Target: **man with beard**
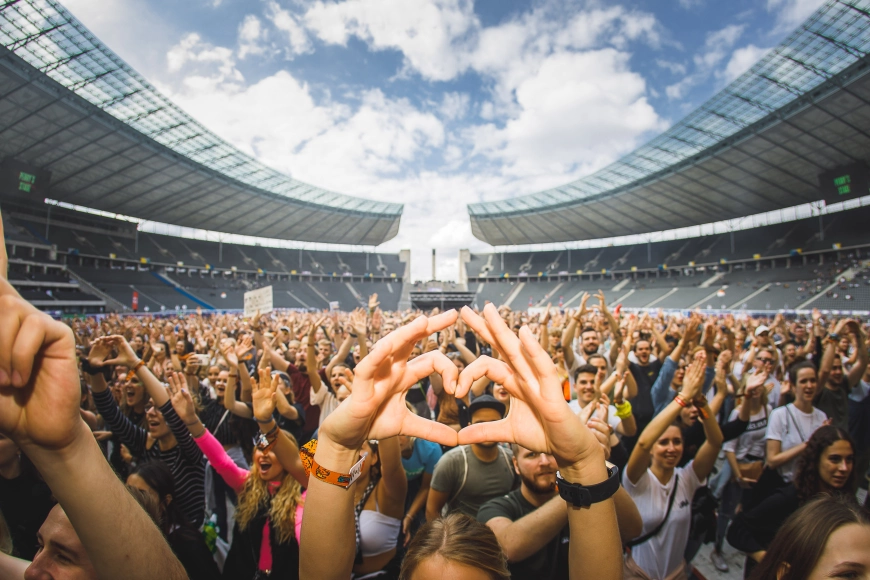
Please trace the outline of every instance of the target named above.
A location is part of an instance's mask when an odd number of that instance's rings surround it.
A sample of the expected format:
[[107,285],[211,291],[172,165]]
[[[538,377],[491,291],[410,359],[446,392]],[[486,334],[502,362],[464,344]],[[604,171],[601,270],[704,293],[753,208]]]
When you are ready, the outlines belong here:
[[[515,487],[515,476],[510,453],[494,441],[456,447],[444,454],[435,467],[426,506],[426,520],[432,521],[442,515],[442,508],[447,505],[447,513],[459,511],[473,518],[477,516],[480,506],[491,499],[503,495]],[[490,395],[482,395],[473,400],[468,408],[472,424],[497,421],[504,417],[505,405]]]
[[[519,488],[501,497],[488,501],[478,510],[477,519],[493,530],[507,557],[511,577],[519,579],[552,580],[568,579],[569,540],[568,511],[566,501],[559,496],[556,486],[556,461],[554,456],[534,451],[512,444],[513,466],[521,481]],[[642,522],[638,510],[621,486],[613,497],[621,535],[624,541],[641,534]]]

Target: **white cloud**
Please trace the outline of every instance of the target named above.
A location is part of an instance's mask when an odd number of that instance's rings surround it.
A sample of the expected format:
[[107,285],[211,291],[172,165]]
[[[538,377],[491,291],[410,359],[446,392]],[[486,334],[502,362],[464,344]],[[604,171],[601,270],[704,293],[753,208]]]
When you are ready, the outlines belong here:
[[750,44],[744,47],[735,50],[732,55],[724,70],[719,76],[727,83],[731,82],[748,70],[766,54],[772,49],[768,48],[760,48]]
[[264,33],[260,19],[253,15],[246,15],[239,27],[238,34],[239,49],[238,54],[238,59],[243,59],[248,55],[257,55],[265,52],[265,47],[261,42],[264,38]]
[[446,92],[443,96],[439,109],[442,116],[448,120],[455,120],[460,119],[465,116],[468,110],[470,101],[470,97],[467,93],[451,92]]
[[700,6],[704,4],[704,0],[679,0],[679,4],[682,8],[687,9],[691,9]]
[[[669,99],[674,100],[683,99],[691,89],[709,79],[729,53],[734,44],[739,40],[745,29],[745,25],[729,25],[721,29],[710,32],[706,35],[704,47],[693,58],[694,69],[692,73],[685,76],[677,82],[666,87],[665,92]],[[664,61],[657,61],[658,65],[669,69],[671,64]]]
[[656,59],[656,63],[659,67],[664,68],[673,74],[678,75],[686,75],[686,66],[681,63],[673,62],[662,59]]
[[270,1],[267,5],[266,16],[274,25],[279,30],[285,34],[289,42],[288,51],[288,57],[308,53],[314,50],[307,33],[294,14],[289,11],[284,9],[275,1]]
[[424,78],[435,80],[450,80],[462,70],[455,45],[461,43],[464,36],[478,25],[471,0],[349,0],[338,2],[328,1],[316,1],[305,13],[305,24],[325,43],[345,45],[351,35],[366,41],[372,50],[400,50],[404,56],[406,68],[419,72]]
[[628,54],[609,48],[579,53],[560,52],[547,57],[534,75],[522,81],[515,89],[520,114],[505,123],[504,128],[488,125],[476,130],[477,151],[505,162],[507,173],[520,176],[540,174],[562,174],[595,169],[629,151],[644,132],[663,129],[663,124],[645,96],[646,88],[644,78],[628,69]]
[[767,0],[767,11],[776,14],[777,24],[777,28],[776,32],[786,32],[796,27],[805,20],[824,3],[824,0]]

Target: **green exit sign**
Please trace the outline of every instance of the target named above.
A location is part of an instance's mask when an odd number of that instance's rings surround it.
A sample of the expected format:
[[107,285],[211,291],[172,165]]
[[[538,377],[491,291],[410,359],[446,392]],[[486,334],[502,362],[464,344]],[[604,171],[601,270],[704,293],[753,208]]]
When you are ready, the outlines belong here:
[[838,177],[834,178],[833,182],[838,194],[841,195],[847,195],[851,193],[851,175],[843,175]]
[[32,188],[36,182],[36,176],[30,173],[22,171],[19,174],[19,185],[18,190],[26,192],[30,192]]

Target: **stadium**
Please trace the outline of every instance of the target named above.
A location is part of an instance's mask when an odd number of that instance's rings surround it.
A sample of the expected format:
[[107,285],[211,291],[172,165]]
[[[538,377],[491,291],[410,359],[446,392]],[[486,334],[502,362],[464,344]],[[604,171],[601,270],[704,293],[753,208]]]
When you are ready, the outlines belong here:
[[[375,291],[390,309],[410,307],[412,294],[442,287],[410,280],[410,252],[388,255],[375,248],[397,234],[403,205],[379,203],[322,190],[283,175],[227,144],[172,104],[56,3],[19,3],[3,10],[3,213],[13,282],[37,307],[57,313],[132,312],[134,292],[142,313],[188,308],[239,309],[244,291],[274,284],[276,307],[322,309],[334,303],[346,311],[358,306]],[[789,311],[813,309],[864,312],[870,311],[870,287],[863,264],[870,242],[866,235],[868,123],[867,17],[848,3],[833,2],[822,8],[752,68],[664,133],[606,168],[567,185],[513,199],[467,206],[474,236],[494,247],[491,253],[460,252],[460,272],[451,289],[464,293],[466,302],[481,307],[487,302],[519,308],[552,304],[575,308],[583,291],[604,290],[609,300],[629,308]],[[276,239],[371,247],[373,251],[312,251],[226,244],[140,232],[136,222],[103,217],[116,214],[204,230]],[[232,203],[253,207],[241,220],[224,217]],[[607,242],[627,236],[648,240],[624,246]],[[833,183],[844,176],[851,182],[843,193]],[[17,180],[22,174],[35,177],[32,183]]]
[[[114,35],[91,1],[8,0],[0,8],[0,266],[0,575],[18,579],[53,564],[51,530],[67,530],[72,564],[87,578],[346,578],[427,580],[431,578],[784,579],[870,575],[870,227],[870,0],[770,1],[747,8],[681,0],[651,16],[637,7],[565,0],[517,2],[456,1],[294,0],[261,2],[233,26],[235,53],[190,32],[160,58],[166,75],[148,79],[120,56],[123,33],[103,41],[84,22]],[[541,115],[518,160],[500,138],[516,130],[530,94],[556,110],[565,96],[553,87],[509,85],[503,60],[543,77],[546,62],[591,48],[544,18],[576,11],[588,19],[578,28],[609,39],[590,53],[639,86],[637,101],[616,109],[613,142],[594,134],[577,159],[548,161],[564,136]],[[277,78],[329,105],[293,111],[301,136],[269,115],[285,95],[278,89],[226,122],[179,87],[217,92],[214,78],[178,73],[185,65],[219,67],[226,104],[252,87],[235,66],[252,55]],[[719,30],[666,32],[656,18],[671,11],[727,10],[734,23]],[[388,145],[369,138],[390,108],[405,114]],[[643,43],[652,52],[681,53],[682,64],[648,56],[640,65],[624,52]],[[258,116],[291,144],[281,148],[243,123]],[[741,50],[734,43],[762,11],[766,31]],[[383,86],[359,92],[353,76],[381,67]],[[177,7],[186,18],[233,4],[211,0]],[[324,134],[327,116],[339,135],[306,158],[300,152]],[[587,59],[589,93],[615,93]],[[351,165],[370,167],[372,181],[355,184]],[[460,86],[493,99],[470,104],[468,94],[440,90]],[[680,78],[675,84],[652,83],[661,68]],[[519,54],[549,43],[534,64]],[[121,12],[132,37],[139,14]],[[419,164],[413,179],[400,178],[410,159]],[[317,186],[316,173],[349,188]],[[473,193],[456,187],[462,166]],[[286,73],[294,66],[310,75],[303,83]],[[435,235],[420,223],[448,221]],[[366,156],[344,145],[366,140]],[[460,126],[473,109],[480,126]],[[145,23],[153,12],[131,0]],[[534,32],[517,41],[521,24]],[[412,25],[397,17],[417,11]]]

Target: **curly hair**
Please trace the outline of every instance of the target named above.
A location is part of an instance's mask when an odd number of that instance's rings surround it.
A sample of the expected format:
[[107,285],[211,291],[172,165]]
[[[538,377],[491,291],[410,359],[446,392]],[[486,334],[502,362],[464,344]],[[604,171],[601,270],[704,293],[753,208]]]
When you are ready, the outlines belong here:
[[[832,425],[819,427],[807,441],[806,448],[798,458],[794,483],[797,490],[799,499],[803,503],[823,491],[822,485],[819,474],[819,464],[826,449],[838,441],[846,441],[855,451],[855,445],[848,432]],[[853,469],[840,493],[846,494],[853,493],[856,479],[855,469]]]
[[[284,544],[288,543],[295,538],[295,517],[297,507],[304,502],[301,497],[301,484],[291,475],[286,472],[277,492],[273,496],[270,490],[270,483],[264,480],[259,476],[256,464],[252,464],[251,470],[238,496],[238,505],[235,518],[240,530],[246,530],[261,510],[268,507],[272,528],[275,532],[279,543]],[[285,431],[284,433],[295,442],[294,437]]]

